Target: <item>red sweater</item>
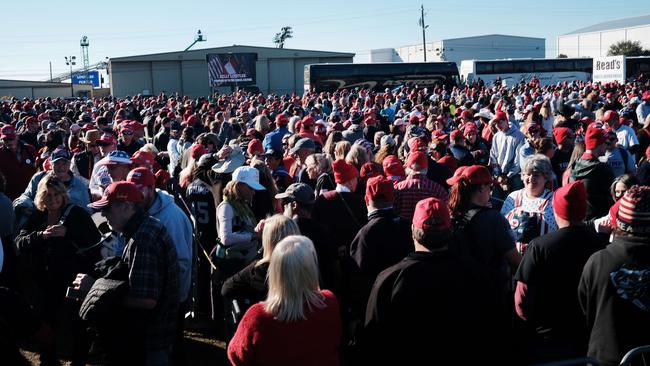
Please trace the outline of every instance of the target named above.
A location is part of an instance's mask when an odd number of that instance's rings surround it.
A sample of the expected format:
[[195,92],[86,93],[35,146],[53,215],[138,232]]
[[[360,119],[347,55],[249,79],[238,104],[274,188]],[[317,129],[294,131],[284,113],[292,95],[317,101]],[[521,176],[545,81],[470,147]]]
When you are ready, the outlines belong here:
[[33,176],[36,172],[35,166],[35,162],[37,155],[36,150],[31,145],[19,143],[19,152],[17,155],[4,146],[0,147],[0,172],[6,177],[6,189],[5,193],[12,201],[22,194]]
[[249,308],[240,323],[235,334],[228,347],[228,357],[233,365],[339,365],[338,351],[341,335],[341,323],[338,300],[329,290],[320,291],[325,297],[326,308],[312,311],[305,309],[307,319],[293,322],[280,322],[265,311],[263,303],[258,303]]

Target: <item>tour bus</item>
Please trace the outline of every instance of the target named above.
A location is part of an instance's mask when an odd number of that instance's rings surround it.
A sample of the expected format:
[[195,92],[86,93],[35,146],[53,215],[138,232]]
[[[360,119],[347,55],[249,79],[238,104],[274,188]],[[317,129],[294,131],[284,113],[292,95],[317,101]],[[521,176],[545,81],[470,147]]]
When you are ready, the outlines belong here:
[[492,84],[499,76],[505,84],[509,86],[523,81],[528,82],[534,75],[539,79],[541,85],[554,84],[558,82],[578,80],[587,81],[591,79],[592,67],[593,62],[591,58],[561,58],[557,59],[518,59],[496,60],[465,60],[461,61],[460,72],[461,80],[467,83],[470,83],[480,78],[485,84]]
[[459,84],[460,80],[456,63],[452,62],[427,62],[425,63],[331,63],[306,65],[304,69],[304,92],[313,91],[319,92],[323,91],[330,92],[341,89],[356,88],[364,88],[382,92],[387,88],[392,89],[401,85],[424,87],[443,86],[448,89]]
[[[487,84],[493,83],[499,76],[508,86],[523,81],[527,82],[536,75],[542,85],[554,84],[558,82],[577,80],[588,81],[592,78],[593,58],[559,58],[557,59],[520,59],[498,60],[465,60],[461,62],[460,71],[461,81],[470,83],[479,78]],[[639,56],[637,57],[626,57],[626,79],[633,79],[641,75],[650,78],[650,56]]]

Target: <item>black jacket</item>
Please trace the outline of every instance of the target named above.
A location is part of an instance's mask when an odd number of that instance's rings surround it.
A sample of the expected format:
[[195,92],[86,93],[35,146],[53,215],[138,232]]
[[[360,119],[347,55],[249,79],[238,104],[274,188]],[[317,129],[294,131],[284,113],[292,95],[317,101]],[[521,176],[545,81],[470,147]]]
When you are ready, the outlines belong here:
[[650,344],[650,301],[647,277],[650,272],[650,241],[648,237],[624,237],[616,236],[611,244],[591,256],[584,267],[578,290],[579,301],[590,331],[588,356],[595,358],[602,365],[618,365],[624,354],[634,347]]
[[605,163],[600,162],[596,159],[577,159],[572,166],[570,181],[583,180],[587,193],[587,214],[586,219],[601,217],[607,214],[610,208],[613,203],[610,192],[610,187],[614,179],[614,176],[610,167]]

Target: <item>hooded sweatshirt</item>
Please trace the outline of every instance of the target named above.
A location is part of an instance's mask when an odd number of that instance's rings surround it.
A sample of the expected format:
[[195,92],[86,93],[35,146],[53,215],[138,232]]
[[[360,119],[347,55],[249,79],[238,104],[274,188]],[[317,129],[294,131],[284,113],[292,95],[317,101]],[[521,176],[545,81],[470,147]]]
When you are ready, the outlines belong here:
[[624,237],[616,236],[610,245],[592,255],[584,266],[578,289],[579,302],[591,332],[589,342],[588,356],[594,358],[602,365],[618,365],[624,354],[635,347],[650,344],[650,299],[647,279],[650,274],[650,247],[648,237]]
[[490,165],[495,164],[496,166],[494,170],[495,175],[504,174],[509,178],[519,173],[521,168],[520,169],[517,153],[520,147],[524,144],[525,138],[524,134],[516,128],[514,124],[510,122],[510,129],[506,132],[499,131],[494,135],[490,152]]
[[173,196],[162,190],[156,189],[156,196],[152,205],[148,210],[148,214],[159,220],[165,227],[176,249],[179,266],[179,280],[180,302],[184,301],[188,298],[191,281],[192,251],[192,227],[188,218],[182,210],[175,204]]
[[589,154],[584,154],[582,158],[575,161],[571,171],[570,182],[581,180],[584,182],[587,193],[587,214],[586,219],[588,220],[592,218],[601,217],[607,214],[610,208],[613,203],[610,192],[610,187],[614,179],[614,175],[610,166],[595,159],[590,158]]

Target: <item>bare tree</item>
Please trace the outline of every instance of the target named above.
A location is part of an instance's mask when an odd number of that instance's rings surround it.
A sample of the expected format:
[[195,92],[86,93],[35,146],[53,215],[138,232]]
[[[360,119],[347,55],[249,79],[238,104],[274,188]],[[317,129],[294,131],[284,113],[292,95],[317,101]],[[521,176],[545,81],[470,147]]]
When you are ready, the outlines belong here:
[[292,27],[288,26],[284,26],[286,27],[282,27],[280,32],[275,34],[273,41],[277,46],[277,48],[284,48],[284,44],[287,39],[292,38],[293,38],[293,34]]

